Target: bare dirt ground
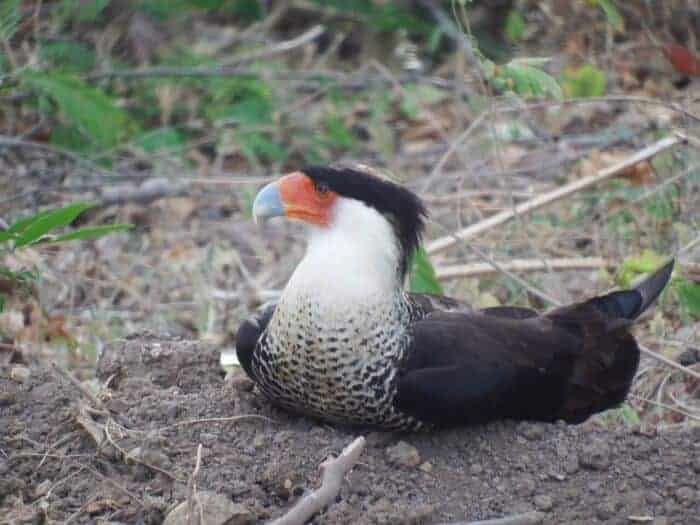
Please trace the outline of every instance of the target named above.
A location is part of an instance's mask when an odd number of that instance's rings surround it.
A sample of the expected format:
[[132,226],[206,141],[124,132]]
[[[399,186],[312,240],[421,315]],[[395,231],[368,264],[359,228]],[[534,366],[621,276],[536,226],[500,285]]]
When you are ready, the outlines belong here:
[[[53,369],[32,368],[29,378],[20,377],[8,367],[0,370],[0,523],[161,523],[172,507],[186,499],[188,478],[192,473],[197,445],[203,444],[202,462],[196,488],[218,493],[230,504],[220,523],[258,523],[282,515],[305,490],[318,486],[319,464],[329,455],[336,455],[362,430],[334,428],[272,408],[238,371],[226,378],[219,366],[217,349],[185,340],[157,338],[147,334],[109,345],[99,362],[98,377],[103,385],[97,405]],[[700,427],[658,434],[649,429],[605,430],[591,423],[573,426],[505,422],[481,427],[408,435],[366,432],[368,444],[356,466],[346,478],[337,501],[314,519],[312,523],[437,523],[484,519],[534,511],[542,512],[541,523],[700,523]]]

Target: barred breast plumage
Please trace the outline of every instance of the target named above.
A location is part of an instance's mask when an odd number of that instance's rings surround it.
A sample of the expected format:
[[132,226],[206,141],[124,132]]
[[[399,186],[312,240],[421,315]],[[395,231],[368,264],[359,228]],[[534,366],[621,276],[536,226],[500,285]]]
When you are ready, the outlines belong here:
[[281,299],[252,358],[252,368],[261,391],[275,403],[292,410],[339,423],[417,429],[422,425],[413,418],[396,410],[392,404],[399,365],[409,344],[407,327],[410,319],[409,307],[403,295],[371,298],[360,308],[355,305],[336,305],[331,313],[312,293],[301,297],[295,296],[293,304]]

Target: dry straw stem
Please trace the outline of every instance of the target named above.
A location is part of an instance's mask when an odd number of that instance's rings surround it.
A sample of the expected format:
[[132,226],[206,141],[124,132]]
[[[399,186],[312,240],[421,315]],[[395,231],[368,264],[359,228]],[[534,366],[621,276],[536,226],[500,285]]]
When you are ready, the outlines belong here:
[[613,177],[627,169],[685,141],[679,136],[672,136],[660,140],[644,148],[628,158],[593,175],[580,179],[516,205],[512,208],[498,213],[454,233],[434,240],[427,244],[426,250],[429,255],[445,251],[459,242],[468,240],[508,221],[515,217],[524,215],[557,201],[570,196],[589,187]]
[[322,484],[318,489],[306,495],[283,516],[274,521],[269,525],[302,525],[318,512],[334,501],[340,490],[343,479],[347,473],[357,462],[365,446],[365,438],[360,436],[347,446],[337,458],[329,458],[321,464],[322,476]]
[[531,512],[493,519],[468,522],[463,522],[445,523],[439,525],[538,525],[543,523],[546,515],[542,512]]
[[236,74],[234,68],[242,64],[267,58],[293,50],[311,42],[323,33],[326,29],[321,25],[316,25],[300,35],[292,39],[274,44],[262,49],[235,56],[225,61],[214,68],[206,67],[185,68],[162,66],[132,70],[115,70],[89,74],[85,78],[89,80],[99,80],[107,78],[138,78],[184,76],[226,76]]
[[[529,259],[516,259],[498,264],[502,269],[511,272],[563,271],[570,270],[594,270],[613,266],[612,262],[600,257],[583,257],[577,258]],[[436,268],[437,279],[445,281],[453,279],[486,276],[500,273],[501,272],[490,263],[473,263],[445,266]]]
[[187,525],[202,525],[204,522],[203,510],[197,496],[197,490],[196,479],[199,473],[201,463],[202,449],[202,444],[200,443],[197,448],[196,455],[195,465],[187,484]]

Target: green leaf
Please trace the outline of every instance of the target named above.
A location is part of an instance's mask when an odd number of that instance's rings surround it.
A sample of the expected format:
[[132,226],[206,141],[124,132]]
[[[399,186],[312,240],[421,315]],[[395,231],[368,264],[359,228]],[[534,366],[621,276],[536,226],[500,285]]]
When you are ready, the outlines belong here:
[[323,138],[326,145],[331,148],[338,149],[351,149],[356,145],[356,141],[355,137],[345,124],[342,118],[337,115],[329,115],[325,121],[325,126],[326,132]]
[[507,16],[504,29],[504,33],[508,41],[512,43],[517,43],[522,39],[525,29],[525,21],[520,11],[516,9],[512,9]]
[[438,103],[446,99],[448,95],[445,91],[429,85],[408,84],[403,89],[403,96],[400,102],[401,110],[410,118],[415,119],[419,117],[422,105],[430,105]]
[[67,206],[36,215],[31,222],[29,222],[15,238],[15,247],[21,247],[35,242],[54,228],[61,227],[69,224],[83,212],[88,209],[94,207],[94,204],[88,203],[75,203]]
[[678,294],[679,300],[681,304],[689,313],[695,317],[700,317],[700,284],[695,283],[686,279],[679,279],[675,284],[675,288]]
[[441,294],[443,293],[442,287],[438,279],[435,271],[424,249],[421,247],[414,251],[410,263],[409,289],[413,292]]
[[134,144],[148,153],[153,153],[160,150],[174,151],[179,150],[185,145],[185,140],[181,133],[175,129],[170,127],[163,127],[144,133],[133,139]]
[[272,104],[267,98],[256,96],[251,96],[229,107],[228,112],[227,119],[237,123],[251,125],[266,124],[272,122],[272,115],[273,111]]
[[19,234],[24,231],[28,225],[52,212],[54,210],[46,210],[36,214],[16,221],[6,230],[0,233],[0,241],[5,241],[14,238]]
[[616,280],[621,287],[629,287],[637,276],[655,270],[668,261],[668,257],[656,253],[650,250],[644,250],[641,255],[627,257],[619,268]]
[[6,302],[6,298],[5,294],[1,293],[0,294],[0,312],[1,314],[4,310]]
[[74,240],[85,240],[98,238],[116,232],[129,230],[134,226],[130,224],[119,223],[117,224],[112,224],[100,225],[92,227],[87,227],[75,230],[65,234],[60,235],[50,241],[53,243]]
[[98,146],[102,148],[114,147],[127,133],[129,126],[129,121],[127,113],[116,105],[112,99],[102,91],[89,85],[79,78],[60,73],[47,74],[36,72],[27,72],[23,74],[23,82],[31,88],[43,93],[55,102],[60,109],[72,123],[76,125],[86,139],[91,140]]
[[78,42],[68,41],[59,41],[57,42],[50,42],[42,45],[40,52],[42,59],[51,63],[51,65],[62,72],[70,72],[79,73],[88,71],[94,67],[96,57],[95,52],[84,44]]
[[547,73],[542,70],[521,61],[511,61],[500,69],[493,80],[495,85],[501,89],[510,90],[525,98],[530,97],[540,97],[550,95],[558,100],[562,98],[562,92],[560,87],[556,80]]
[[0,0],[0,40],[10,40],[15,33],[21,18],[20,5],[22,0]]
[[109,4],[110,0],[63,0],[60,5],[59,13],[64,19],[71,20],[75,20],[81,22],[94,22],[99,16],[106,6]]
[[617,8],[613,0],[594,0],[597,4],[603,11],[609,24],[615,29],[619,31],[624,31],[624,21]]
[[270,138],[268,134],[257,132],[246,132],[237,135],[237,142],[243,153],[249,157],[258,158],[269,161],[283,161],[287,156],[287,150],[280,144]]
[[570,69],[564,72],[562,76],[562,87],[567,97],[572,98],[595,97],[604,96],[607,86],[607,79],[605,73],[600,69],[590,64],[586,64],[576,69]]

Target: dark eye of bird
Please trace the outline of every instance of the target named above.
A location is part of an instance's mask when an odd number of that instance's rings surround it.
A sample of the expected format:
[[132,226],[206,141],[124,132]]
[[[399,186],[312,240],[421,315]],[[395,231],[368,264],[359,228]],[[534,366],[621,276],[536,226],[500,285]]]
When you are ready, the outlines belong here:
[[326,182],[318,182],[316,185],[316,190],[320,195],[324,195],[330,191],[330,189]]

